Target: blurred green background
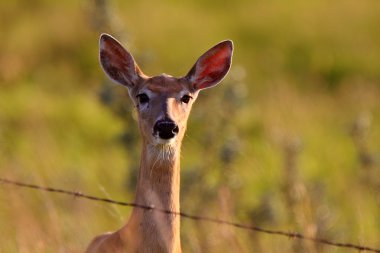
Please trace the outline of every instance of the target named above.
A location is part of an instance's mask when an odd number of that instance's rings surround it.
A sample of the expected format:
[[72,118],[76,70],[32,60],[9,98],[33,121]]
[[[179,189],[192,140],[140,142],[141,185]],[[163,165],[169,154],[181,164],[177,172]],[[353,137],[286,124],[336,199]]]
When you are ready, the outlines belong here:
[[[146,74],[155,75],[165,72],[177,76],[185,75],[199,56],[217,42],[229,38],[236,44],[232,70],[220,86],[202,93],[193,109],[182,151],[181,192],[181,209],[185,212],[254,224],[265,228],[299,232],[332,240],[366,244],[380,249],[380,2],[373,0],[352,1],[299,0],[279,1],[248,0],[230,1],[202,0],[128,1],[85,0],[79,1],[12,0],[0,2],[0,177],[80,191],[98,196],[128,201],[133,200],[140,145],[136,124],[126,90],[109,82],[98,64],[98,39],[101,32],[107,32],[119,39],[132,53]],[[128,217],[131,209],[2,185],[0,189],[0,252],[82,252],[93,236],[102,232],[119,228]],[[348,252],[341,249],[183,219],[180,227],[184,252]]]

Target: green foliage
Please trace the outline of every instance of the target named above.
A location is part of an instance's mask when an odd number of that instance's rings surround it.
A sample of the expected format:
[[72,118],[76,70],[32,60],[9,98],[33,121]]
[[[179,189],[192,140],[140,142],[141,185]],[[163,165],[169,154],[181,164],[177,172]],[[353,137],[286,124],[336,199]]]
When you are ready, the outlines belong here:
[[[235,43],[233,66],[229,75],[218,87],[202,92],[192,112],[182,154],[181,206],[184,211],[278,229],[299,231],[307,235],[380,247],[380,168],[379,164],[380,140],[380,2],[368,0],[308,1],[214,1],[113,1],[99,0],[77,1],[14,1],[0,1],[1,52],[0,57],[0,176],[91,193],[98,196],[129,201],[133,199],[140,147],[137,125],[125,89],[109,83],[98,65],[98,39],[101,32],[111,33],[130,49],[145,73],[152,75],[164,72],[177,76],[185,75],[199,55],[219,41],[230,37]],[[81,252],[95,234],[119,228],[129,215],[129,209],[14,188],[2,184],[0,191],[1,252]],[[312,244],[184,220],[181,229],[184,252],[346,252],[337,248],[318,247]]]

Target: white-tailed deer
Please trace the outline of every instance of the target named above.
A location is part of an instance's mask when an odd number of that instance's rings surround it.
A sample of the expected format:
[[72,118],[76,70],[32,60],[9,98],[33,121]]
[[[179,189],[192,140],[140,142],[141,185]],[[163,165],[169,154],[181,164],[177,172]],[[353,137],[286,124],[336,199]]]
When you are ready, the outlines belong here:
[[[197,97],[200,90],[212,87],[219,83],[225,76],[230,68],[232,58],[233,46],[232,41],[223,41],[213,47],[201,56],[186,76],[177,78],[164,74],[152,77],[144,75],[129,52],[117,41],[109,35],[103,33],[100,38],[100,62],[105,72],[114,82],[126,86],[138,113],[138,123],[142,139],[142,149],[139,174],[136,192],[135,203],[175,212],[179,212],[180,156],[181,143],[186,129],[187,121],[192,105]],[[86,253],[157,252],[170,252],[177,253],[181,252],[180,235],[180,219],[178,215],[163,213],[152,210],[134,208],[127,224],[117,231],[104,234],[95,237],[87,249]]]

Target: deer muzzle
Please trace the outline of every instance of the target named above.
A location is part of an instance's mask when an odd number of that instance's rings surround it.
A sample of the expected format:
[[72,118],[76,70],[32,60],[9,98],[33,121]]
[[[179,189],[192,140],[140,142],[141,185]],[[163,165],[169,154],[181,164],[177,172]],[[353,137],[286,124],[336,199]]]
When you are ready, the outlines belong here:
[[156,137],[158,135],[161,139],[168,140],[175,137],[178,133],[179,132],[179,128],[178,126],[173,120],[169,119],[164,119],[156,122],[154,126],[153,133]]

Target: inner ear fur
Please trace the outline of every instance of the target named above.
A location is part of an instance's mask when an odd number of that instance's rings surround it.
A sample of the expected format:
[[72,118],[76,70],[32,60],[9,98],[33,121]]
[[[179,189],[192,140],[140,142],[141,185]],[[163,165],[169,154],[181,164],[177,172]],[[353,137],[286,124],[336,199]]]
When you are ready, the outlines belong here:
[[199,90],[203,89],[210,88],[216,85],[225,77],[229,70],[232,62],[233,48],[233,42],[230,40],[226,40],[219,43],[210,49],[201,56],[186,76],[188,80],[192,83],[192,85],[195,90]]
[[104,71],[110,79],[119,84],[125,85],[130,88],[136,85],[141,78],[142,78],[143,74],[136,63],[132,55],[115,39],[111,36],[107,34],[102,34],[100,37],[99,46],[100,50],[99,55],[101,65]]

